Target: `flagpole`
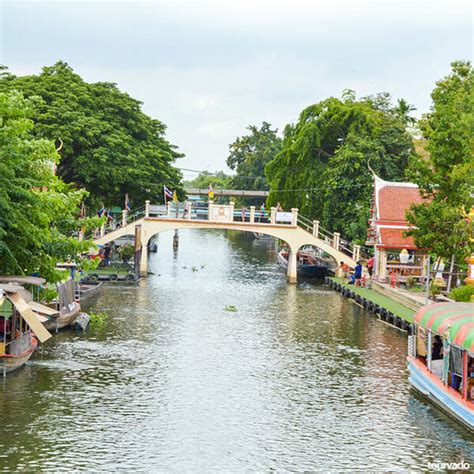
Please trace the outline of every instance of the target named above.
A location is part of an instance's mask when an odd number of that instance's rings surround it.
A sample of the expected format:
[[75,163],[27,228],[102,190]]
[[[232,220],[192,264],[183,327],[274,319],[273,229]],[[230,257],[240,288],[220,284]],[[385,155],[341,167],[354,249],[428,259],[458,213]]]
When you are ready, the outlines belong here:
[[164,202],[166,208],[167,203],[166,196],[165,186],[163,186]]

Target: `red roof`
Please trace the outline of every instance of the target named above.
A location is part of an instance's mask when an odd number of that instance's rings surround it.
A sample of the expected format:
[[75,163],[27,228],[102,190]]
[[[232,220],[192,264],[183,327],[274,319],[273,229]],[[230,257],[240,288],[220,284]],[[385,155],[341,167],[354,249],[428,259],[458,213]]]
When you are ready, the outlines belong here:
[[412,204],[419,204],[424,202],[417,187],[408,187],[389,185],[391,186],[385,186],[378,192],[378,220],[394,221],[406,223],[405,213]]
[[377,247],[400,248],[414,249],[418,248],[415,245],[412,237],[405,237],[403,233],[407,230],[402,229],[384,228],[380,228],[380,241]]

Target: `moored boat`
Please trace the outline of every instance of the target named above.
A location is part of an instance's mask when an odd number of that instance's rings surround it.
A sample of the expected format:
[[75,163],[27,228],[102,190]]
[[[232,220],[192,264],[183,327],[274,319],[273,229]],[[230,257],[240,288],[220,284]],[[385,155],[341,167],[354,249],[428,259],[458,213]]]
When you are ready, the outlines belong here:
[[150,239],[148,243],[148,251],[154,253],[156,253],[158,250],[158,246],[156,242],[152,239]]
[[[47,330],[59,330],[73,325],[76,319],[81,312],[81,308],[75,297],[74,281],[70,278],[64,282],[57,285],[58,296],[57,300],[44,304],[38,302],[40,291],[40,287],[44,286],[46,282],[43,278],[26,276],[0,276],[0,283],[7,283],[11,284],[22,285],[22,296],[30,308],[37,316]],[[24,288],[23,285],[27,285],[28,289]]]
[[409,343],[408,368],[410,373],[409,380],[414,388],[448,414],[470,430],[474,432],[474,303],[436,303],[422,307],[416,314],[414,320],[415,334],[410,336]]
[[33,311],[23,297],[24,292],[24,288],[15,284],[0,284],[0,371],[4,376],[8,373],[24,365],[28,361],[38,345],[38,340],[43,343],[50,338],[51,334],[45,329],[37,315]]
[[[308,278],[322,278],[326,276],[328,272],[328,267],[326,264],[322,263],[320,259],[310,251],[302,250],[297,253],[297,271],[298,275]],[[286,269],[288,265],[289,252],[285,250],[281,250],[278,254],[277,260],[280,266]]]
[[82,281],[77,284],[76,296],[79,301],[83,301],[88,298],[92,296],[97,294],[103,283],[99,281],[95,282],[90,281],[84,284]]
[[265,240],[267,241],[274,240],[274,237],[271,236],[267,234],[264,234],[260,232],[253,232],[253,235],[256,240]]
[[65,282],[57,285],[58,295],[57,301],[51,304],[57,312],[53,315],[48,315],[48,320],[43,323],[46,329],[51,330],[57,330],[72,326],[81,313],[81,306],[75,299],[74,280],[69,279]]

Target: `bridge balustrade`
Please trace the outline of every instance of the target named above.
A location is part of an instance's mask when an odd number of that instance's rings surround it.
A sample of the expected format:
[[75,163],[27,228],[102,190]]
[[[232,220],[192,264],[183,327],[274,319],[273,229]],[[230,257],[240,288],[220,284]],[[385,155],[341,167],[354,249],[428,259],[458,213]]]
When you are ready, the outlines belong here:
[[[298,209],[294,208],[289,212],[278,211],[274,206],[268,211],[257,210],[254,206],[250,206],[250,210],[235,209],[234,202],[224,205],[216,204],[211,201],[207,203],[185,203],[169,201],[166,205],[152,204],[147,200],[142,208],[136,209],[132,212],[122,211],[121,227],[123,227],[145,217],[198,220],[203,220],[219,222],[239,222],[251,224],[264,224],[298,226],[317,238],[322,239],[332,247],[350,256],[357,261],[361,255],[361,246],[353,245],[342,239],[339,233],[332,233],[321,227],[319,220],[310,220],[298,213]],[[109,231],[115,230],[109,229],[104,225],[93,234],[95,239],[98,233],[102,238]]]

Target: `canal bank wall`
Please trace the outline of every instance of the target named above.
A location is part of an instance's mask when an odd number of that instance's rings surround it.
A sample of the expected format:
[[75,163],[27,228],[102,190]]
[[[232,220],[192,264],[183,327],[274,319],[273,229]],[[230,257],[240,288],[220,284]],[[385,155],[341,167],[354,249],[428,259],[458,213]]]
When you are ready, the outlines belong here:
[[376,315],[379,320],[392,325],[404,331],[411,333],[413,328],[413,322],[415,310],[405,305],[371,289],[350,284],[342,278],[334,277],[326,277],[325,281],[330,287],[344,296],[353,300],[362,307]]

